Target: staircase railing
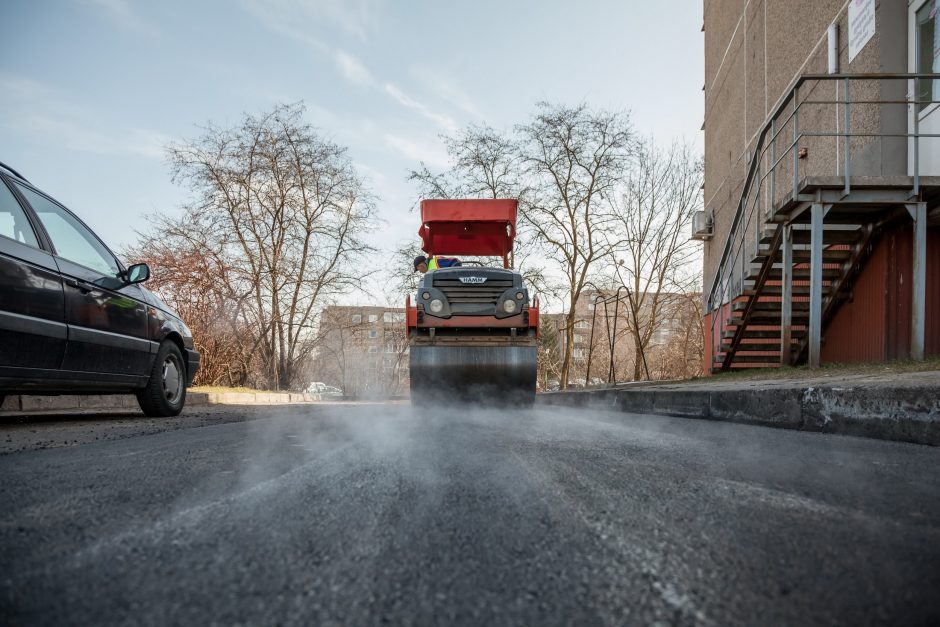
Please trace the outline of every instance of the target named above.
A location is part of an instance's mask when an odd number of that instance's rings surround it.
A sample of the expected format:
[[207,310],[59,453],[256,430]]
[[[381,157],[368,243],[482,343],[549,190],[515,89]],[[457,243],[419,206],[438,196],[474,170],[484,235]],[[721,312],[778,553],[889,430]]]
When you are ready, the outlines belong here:
[[[803,176],[835,175],[843,179],[843,195],[851,194],[852,170],[852,139],[903,138],[912,144],[912,198],[920,193],[920,139],[939,138],[940,134],[920,132],[918,107],[939,104],[940,100],[920,99],[918,95],[922,81],[940,80],[940,73],[867,73],[863,74],[809,74],[798,77],[779,100],[753,140],[753,153],[749,157],[740,197],[727,234],[715,275],[705,301],[705,312],[711,314],[710,344],[712,361],[720,353],[727,322],[724,307],[742,295],[751,259],[757,256],[763,225],[773,218],[773,210],[779,199],[798,199],[800,190],[800,162],[807,156],[799,147],[807,138],[833,138],[837,144],[833,159],[824,163],[818,172],[804,172]],[[782,239],[782,224],[777,222],[768,255],[757,275],[753,291],[735,325],[735,331],[722,360],[722,367],[728,369],[741,342],[745,328],[767,278]],[[800,112],[805,107],[836,107],[837,130],[807,130],[801,127]],[[908,132],[881,132],[880,108],[885,106],[913,108],[913,123]],[[879,107],[878,123],[852,131],[853,115],[852,105]],[[884,83],[907,82],[907,95],[903,98],[880,98]],[[852,98],[853,84],[867,82],[878,86],[879,97]],[[834,84],[836,96],[832,99],[809,99],[822,83]],[[778,172],[789,168],[792,188],[782,195],[778,193]],[[789,142],[778,152],[778,143],[786,140],[784,134],[789,135]]]

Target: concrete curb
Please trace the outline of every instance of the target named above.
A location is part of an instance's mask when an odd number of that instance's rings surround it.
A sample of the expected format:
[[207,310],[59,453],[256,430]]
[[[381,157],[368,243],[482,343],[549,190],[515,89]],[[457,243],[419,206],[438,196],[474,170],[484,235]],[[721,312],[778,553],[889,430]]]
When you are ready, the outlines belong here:
[[[82,410],[118,410],[139,411],[139,406],[134,395],[62,395],[54,396],[12,395],[7,397],[0,408],[0,414],[31,413]],[[190,407],[213,405],[270,405],[297,404],[321,401],[320,396],[302,393],[216,393],[188,392],[185,406]]]
[[736,422],[791,429],[858,436],[940,446],[940,387],[833,386],[768,388],[756,386],[746,389],[687,390],[657,389],[653,386],[647,389],[619,389],[585,390],[543,393],[536,396],[539,404],[616,410],[627,412]]

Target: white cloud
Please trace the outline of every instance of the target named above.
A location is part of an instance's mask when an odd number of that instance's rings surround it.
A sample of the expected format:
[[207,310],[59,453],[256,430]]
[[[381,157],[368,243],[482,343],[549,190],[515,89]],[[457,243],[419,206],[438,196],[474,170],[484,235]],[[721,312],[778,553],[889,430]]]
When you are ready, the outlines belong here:
[[449,158],[447,154],[438,143],[431,144],[418,140],[403,137],[391,134],[386,134],[382,137],[386,144],[409,159],[416,161],[421,161],[428,165],[436,168],[443,169],[449,166]]
[[431,120],[443,128],[449,133],[455,132],[458,127],[457,123],[449,116],[432,111],[428,106],[411,98],[394,85],[390,83],[386,83],[384,87],[386,93],[402,105],[408,108],[415,110],[423,116]]
[[131,128],[117,134],[109,134],[71,120],[50,117],[42,114],[31,114],[20,119],[20,127],[34,134],[39,134],[54,138],[59,145],[70,150],[96,154],[133,155],[159,159],[164,156],[164,146],[170,142],[170,137],[154,130],[141,128]]
[[[337,26],[364,39],[373,26],[378,0],[312,0],[305,2],[298,0],[242,0],[242,6],[263,24],[274,31],[290,37],[331,58],[342,76],[349,83],[358,87],[370,88],[378,87],[380,83],[366,65],[348,51],[324,42],[311,33],[325,23]],[[384,91],[401,105],[412,110],[441,127],[448,133],[453,133],[459,128],[454,119],[448,115],[432,110],[429,106],[409,96],[394,84],[387,82],[383,85]],[[480,116],[472,102],[455,86],[448,83],[445,90],[458,106],[474,115]]]
[[153,37],[160,33],[154,25],[146,21],[138,15],[127,0],[86,0],[87,3],[100,9],[116,24],[120,27],[136,34],[142,34]]
[[414,66],[411,71],[412,75],[416,77],[426,91],[434,93],[442,100],[451,104],[470,115],[481,119],[485,117],[472,99],[458,83],[453,79],[451,74],[446,74],[424,66]]
[[330,3],[316,2],[309,5],[290,0],[242,0],[243,7],[269,29],[298,41],[319,53],[329,56],[345,80],[354,85],[362,87],[374,86],[376,82],[371,72],[360,60],[347,51],[330,45],[322,41],[312,34],[314,25],[320,20],[325,5]]
[[356,58],[350,54],[337,48],[333,53],[336,63],[345,79],[352,84],[363,86],[369,86],[374,85],[375,81],[370,71]]
[[333,30],[338,29],[364,42],[380,23],[379,14],[384,1],[380,0],[242,0],[242,5],[249,11],[268,25],[274,27],[283,32],[288,31],[295,33],[310,33],[316,29]]
[[138,127],[115,129],[110,120],[104,119],[94,112],[73,104],[74,100],[71,94],[34,80],[0,73],[0,109],[5,112],[3,119],[4,126],[11,132],[31,137],[43,136],[55,141],[56,145],[73,151],[100,154],[133,155],[161,159],[164,154],[164,146],[171,141],[170,137],[156,130]]

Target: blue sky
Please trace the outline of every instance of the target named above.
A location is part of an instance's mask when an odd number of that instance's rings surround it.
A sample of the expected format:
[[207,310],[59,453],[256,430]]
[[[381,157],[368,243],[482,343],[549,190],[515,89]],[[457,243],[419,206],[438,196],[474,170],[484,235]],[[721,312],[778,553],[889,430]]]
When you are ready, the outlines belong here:
[[306,101],[309,121],[334,141],[349,148],[349,155],[380,197],[379,214],[385,223],[372,242],[387,249],[415,232],[414,189],[405,176],[422,159],[435,169],[447,166],[439,135],[476,121],[504,129],[525,120],[538,100],[630,110],[636,131],[666,140],[681,136],[701,147],[703,56],[701,0],[651,2],[646,0],[429,2],[381,0],[231,0],[136,2],[129,0],[3,0],[0,5],[0,159],[78,213],[115,249],[134,242],[149,213],[177,211],[188,195],[172,183],[163,150],[167,142],[196,136],[205,122],[236,124],[246,112],[263,112],[278,102]]

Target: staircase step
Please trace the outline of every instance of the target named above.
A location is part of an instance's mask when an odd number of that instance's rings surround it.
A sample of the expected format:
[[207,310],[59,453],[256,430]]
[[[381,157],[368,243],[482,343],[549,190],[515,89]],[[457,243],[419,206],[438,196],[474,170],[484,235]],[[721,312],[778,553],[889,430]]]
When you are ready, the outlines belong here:
[[[752,311],[773,311],[780,312],[782,303],[780,301],[766,301],[758,300],[752,307]],[[809,311],[809,299],[799,301],[795,300],[791,301],[791,311]],[[747,302],[737,302],[732,305],[732,313],[743,311],[747,307]]]
[[[780,335],[780,330],[759,330],[745,329],[742,337],[745,339],[765,339],[774,338],[779,339]],[[791,338],[798,339],[806,335],[806,330],[793,329],[791,332]],[[725,339],[733,339],[735,334],[734,330],[727,330],[721,335]]]
[[[731,371],[755,369],[766,369],[779,368],[780,366],[779,361],[775,362],[769,361],[765,363],[732,363],[729,368]],[[725,371],[719,367],[712,367],[712,374],[719,374]]]
[[[848,244],[856,242],[860,239],[862,232],[862,226],[858,224],[824,224],[823,237],[824,245],[835,244]],[[809,244],[811,240],[811,230],[809,224],[794,224],[792,234],[794,244]],[[760,242],[769,243],[775,235],[776,229],[771,226],[761,231]]]
[[[765,284],[760,293],[760,296],[775,297],[781,297],[783,292],[782,285],[767,285]],[[810,285],[792,285],[792,296],[809,296]],[[752,287],[743,291],[742,296],[752,297],[758,294]],[[829,282],[824,280],[823,285],[823,292],[826,292]],[[754,282],[750,282],[752,286]]]
[[[806,267],[795,267],[792,272],[794,280],[807,281],[810,279],[810,268]],[[824,279],[835,280],[841,276],[842,272],[842,268],[822,268],[822,276]],[[782,276],[782,264],[774,263],[767,277],[771,279],[781,280]],[[756,280],[758,272],[760,271],[760,266],[752,266],[751,270],[751,274],[746,277],[744,281],[751,280]]]
[[[768,338],[761,340],[751,340],[747,343],[743,342],[738,346],[738,350],[773,351],[779,354],[780,348],[779,337],[775,339]],[[731,349],[730,343],[723,343],[719,345],[719,353],[725,353]],[[793,340],[791,343],[791,348],[795,348],[799,345],[798,341]]]
[[[747,355],[735,354],[732,358],[732,364],[742,364],[746,363],[750,364],[757,363],[770,363],[779,362],[779,352],[775,355]],[[721,363],[724,361],[723,357],[719,358],[716,357],[713,361],[716,363]]]
[[[772,325],[779,325],[780,321],[780,311],[758,311],[751,314],[748,324],[753,325],[767,326]],[[802,312],[794,311],[791,315],[793,325],[807,325],[809,319],[808,312]],[[727,320],[727,323],[737,325],[741,318],[738,316]]]
[[[847,261],[852,257],[853,251],[841,249],[827,249],[823,251],[823,263],[839,263]],[[794,249],[793,254],[794,261],[798,263],[808,263],[811,258],[811,250],[807,249]],[[769,256],[770,252],[768,248],[760,248],[756,259],[761,260]],[[781,260],[783,253],[781,249],[777,249],[774,253],[775,260]]]

